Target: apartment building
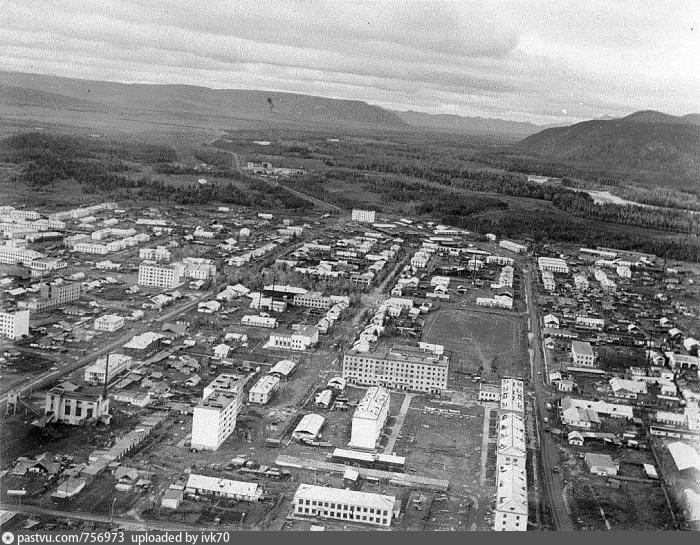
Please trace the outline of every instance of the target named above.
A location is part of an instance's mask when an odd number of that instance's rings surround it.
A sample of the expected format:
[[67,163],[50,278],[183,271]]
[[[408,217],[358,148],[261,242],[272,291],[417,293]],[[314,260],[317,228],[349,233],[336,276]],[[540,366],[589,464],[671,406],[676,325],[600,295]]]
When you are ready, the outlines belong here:
[[188,257],[182,260],[184,267],[184,273],[185,277],[195,279],[204,280],[215,277],[217,270],[211,259]]
[[549,271],[555,273],[559,273],[568,274],[569,270],[568,266],[565,260],[559,258],[543,257],[538,257],[538,266],[540,271]]
[[498,469],[497,476],[496,504],[494,518],[494,531],[527,531],[528,508],[527,485],[526,470],[515,465],[505,465]]
[[191,444],[192,448],[203,450],[217,450],[226,439],[235,429],[237,417],[243,404],[243,392],[245,381],[244,377],[231,374],[221,374],[203,390],[202,401],[195,407],[193,415]]
[[386,527],[390,527],[394,515],[397,510],[395,497],[373,493],[305,484],[300,484],[295,494],[293,503],[294,507],[293,514],[297,517],[319,517],[348,522],[353,522]]
[[66,305],[75,301],[79,300],[81,293],[81,285],[78,283],[65,283],[58,281],[50,284],[42,284],[40,287],[40,296],[24,302],[20,303],[20,305],[30,310],[38,312],[55,309]]
[[577,316],[575,322],[576,327],[601,331],[604,329],[605,324],[604,319],[597,318],[585,316]]
[[389,391],[382,387],[370,387],[358,405],[353,416],[351,431],[350,448],[355,448],[372,450],[376,448],[387,420],[389,412],[390,396]]
[[527,246],[525,245],[506,240],[502,240],[499,242],[499,246],[512,252],[517,253],[525,253],[527,250]]
[[140,264],[137,283],[143,286],[159,287],[168,289],[172,289],[180,285],[184,282],[185,266],[180,262],[169,264],[160,264],[154,261],[145,261]]
[[11,264],[15,264],[20,263],[25,266],[31,266],[32,262],[36,260],[44,257],[44,255],[38,252],[14,246],[7,244],[0,245],[0,263]]
[[0,312],[0,336],[14,340],[29,334],[29,320],[30,312],[27,310],[20,310],[22,311],[10,312]]
[[275,392],[279,389],[281,381],[279,377],[272,375],[264,375],[249,391],[248,402],[264,405],[267,404],[272,398]]
[[575,366],[588,367],[594,367],[595,363],[595,355],[590,343],[581,341],[572,341],[571,346],[571,354],[573,363]]
[[374,211],[358,209],[353,209],[351,216],[352,221],[371,223],[374,223],[375,221],[376,212]]
[[94,329],[98,331],[113,332],[123,328],[125,321],[123,317],[116,315],[105,315],[95,319],[93,325]]
[[256,502],[260,500],[263,492],[259,484],[247,482],[224,479],[192,473],[189,476],[185,488],[185,493],[192,496],[209,496],[225,498],[238,501],[252,502]]
[[246,315],[241,318],[241,325],[244,325],[256,327],[270,328],[273,329],[277,327],[277,322],[276,318],[264,316],[254,315]]
[[86,367],[84,371],[84,381],[89,384],[98,385],[107,383],[125,371],[131,368],[133,361],[132,357],[122,354],[114,353],[97,359],[96,362]]
[[526,447],[525,424],[523,415],[519,413],[510,412],[506,412],[499,415],[498,422],[498,433],[497,464],[498,470],[507,465],[512,465],[524,470],[526,466]]
[[445,355],[437,355],[432,352],[415,347],[403,345],[396,345],[389,350],[371,353],[352,351],[348,351],[344,354],[343,363],[343,377],[352,383],[367,386],[381,386],[392,389],[440,394],[447,388],[449,365],[449,357]]
[[523,383],[521,380],[513,379],[502,379],[501,384],[500,411],[510,411],[520,413],[524,413],[524,392]]
[[171,252],[166,247],[162,246],[158,246],[155,248],[143,248],[139,250],[139,258],[144,260],[157,261],[169,261],[171,258]]
[[327,309],[332,305],[332,301],[331,297],[323,296],[321,292],[310,292],[306,293],[293,295],[293,304],[297,306],[302,306],[312,308]]

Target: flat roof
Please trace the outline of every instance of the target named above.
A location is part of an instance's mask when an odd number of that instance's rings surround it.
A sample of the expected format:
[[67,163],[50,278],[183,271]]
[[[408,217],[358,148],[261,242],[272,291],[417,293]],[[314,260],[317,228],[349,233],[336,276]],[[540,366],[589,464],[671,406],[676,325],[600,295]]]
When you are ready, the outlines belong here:
[[594,353],[590,343],[581,341],[571,341],[571,349],[577,353],[580,354],[593,357]]

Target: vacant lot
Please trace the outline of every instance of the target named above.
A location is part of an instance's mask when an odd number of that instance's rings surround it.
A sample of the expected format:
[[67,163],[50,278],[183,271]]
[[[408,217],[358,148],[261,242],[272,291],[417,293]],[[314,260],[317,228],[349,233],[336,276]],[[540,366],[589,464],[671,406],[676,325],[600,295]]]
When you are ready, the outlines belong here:
[[499,375],[504,376],[521,376],[525,374],[527,358],[525,345],[526,337],[521,317],[502,314],[496,311],[482,310],[458,310],[444,309],[431,314],[427,318],[420,341],[441,344],[452,353],[451,368],[455,371],[466,373],[480,373],[486,378],[495,378]]

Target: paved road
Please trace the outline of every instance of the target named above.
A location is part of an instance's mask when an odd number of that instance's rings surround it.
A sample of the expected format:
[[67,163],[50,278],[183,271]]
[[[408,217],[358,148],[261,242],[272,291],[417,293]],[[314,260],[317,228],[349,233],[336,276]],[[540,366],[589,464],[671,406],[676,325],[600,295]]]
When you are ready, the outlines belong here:
[[415,397],[415,394],[407,393],[405,396],[390,437],[384,450],[384,454],[392,454],[397,440],[400,433],[407,414],[413,398]]
[[548,413],[545,405],[554,399],[543,382],[546,373],[543,354],[542,341],[536,303],[534,297],[533,265],[531,264],[525,268],[523,277],[525,281],[526,298],[529,315],[533,369],[532,375],[535,392],[536,408],[535,412],[536,430],[540,447],[538,452],[542,460],[543,470],[540,476],[556,530],[563,531],[570,531],[574,529],[569,511],[563,496],[563,489],[564,485],[561,474],[553,474],[552,469],[558,466],[561,462],[557,446],[550,434],[545,432],[543,419]]

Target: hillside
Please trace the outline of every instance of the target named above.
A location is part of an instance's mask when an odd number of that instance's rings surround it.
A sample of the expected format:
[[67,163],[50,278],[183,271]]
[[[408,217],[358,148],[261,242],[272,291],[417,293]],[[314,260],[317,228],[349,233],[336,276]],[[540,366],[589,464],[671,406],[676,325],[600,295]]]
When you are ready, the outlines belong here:
[[359,101],[342,100],[306,95],[252,90],[220,89],[181,85],[126,84],[12,72],[0,72],[3,84],[0,90],[0,110],[6,115],[24,116],[36,121],[55,120],[58,112],[67,111],[67,120],[97,125],[96,113],[101,112],[121,119],[136,115],[142,123],[172,123],[219,129],[238,120],[264,122],[285,125],[309,127],[329,127],[372,128],[384,130],[410,130],[409,126],[388,110]]
[[444,132],[471,135],[497,135],[520,139],[540,131],[549,126],[540,126],[527,122],[517,122],[494,118],[473,117],[445,114],[430,114],[413,111],[397,111],[392,112],[405,122],[413,127]]
[[677,117],[653,111],[641,111],[620,119],[587,121],[567,127],[547,129],[524,139],[517,147],[517,151],[551,162],[564,163],[589,172],[603,172],[620,177],[636,177],[656,183],[687,185],[690,181],[696,183],[700,170],[700,129],[696,115]]

